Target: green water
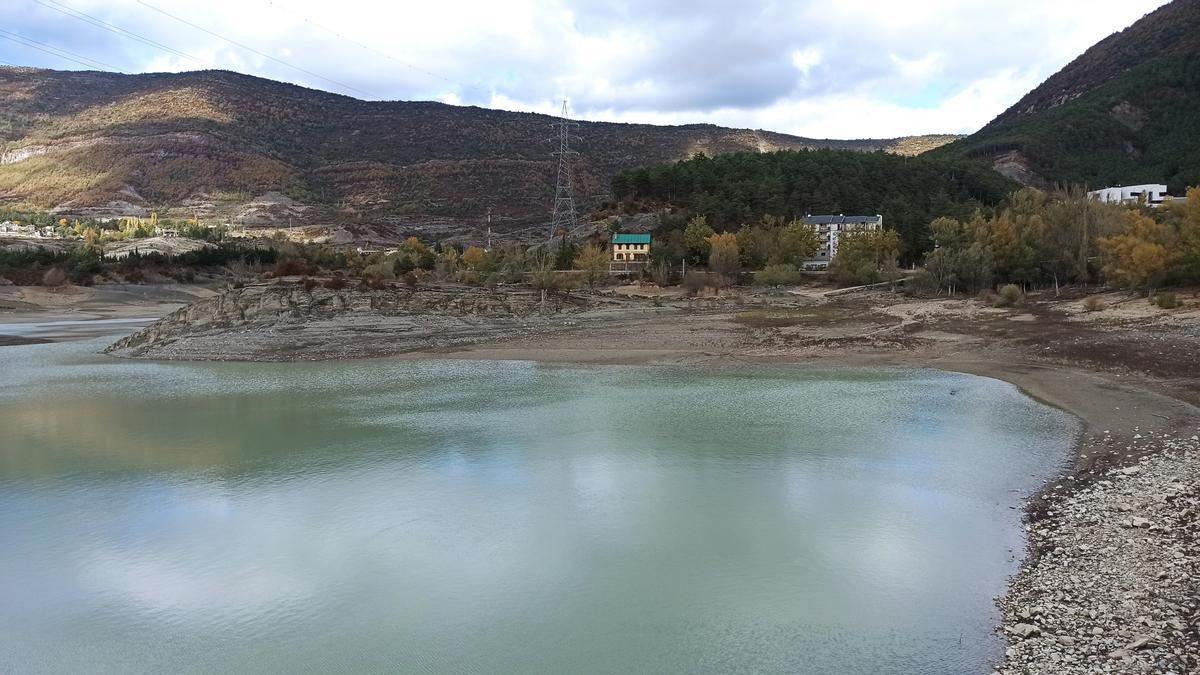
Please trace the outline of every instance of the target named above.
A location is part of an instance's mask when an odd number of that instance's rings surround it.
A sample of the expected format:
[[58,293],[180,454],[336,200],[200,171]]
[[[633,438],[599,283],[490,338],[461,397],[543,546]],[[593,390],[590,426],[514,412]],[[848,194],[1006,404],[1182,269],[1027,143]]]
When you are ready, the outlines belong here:
[[518,362],[364,362],[333,364],[166,364],[123,361],[92,355],[106,340],[0,348],[0,672],[637,672],[986,673],[1003,647],[991,630],[998,618],[993,604],[1023,547],[1018,505],[1063,460],[1076,422],[995,380],[933,371],[772,368],[561,367]]

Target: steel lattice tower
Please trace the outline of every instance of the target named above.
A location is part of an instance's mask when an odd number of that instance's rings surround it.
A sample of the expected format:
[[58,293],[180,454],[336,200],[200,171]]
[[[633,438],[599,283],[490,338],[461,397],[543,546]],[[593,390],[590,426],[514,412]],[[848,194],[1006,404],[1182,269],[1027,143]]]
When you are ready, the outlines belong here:
[[561,117],[552,125],[558,127],[559,150],[554,153],[558,158],[556,189],[550,234],[550,239],[562,232],[564,237],[577,226],[577,215],[573,191],[573,182],[572,161],[579,153],[570,149],[571,129],[578,126],[577,122],[571,121],[568,116],[568,103],[564,98]]

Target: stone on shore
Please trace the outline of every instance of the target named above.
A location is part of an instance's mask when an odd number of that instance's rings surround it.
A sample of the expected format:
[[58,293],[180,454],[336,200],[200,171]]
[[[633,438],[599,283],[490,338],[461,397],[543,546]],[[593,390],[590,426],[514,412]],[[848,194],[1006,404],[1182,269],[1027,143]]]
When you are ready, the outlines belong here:
[[1030,556],[1010,585],[1010,593],[999,601],[1004,617],[1004,632],[1010,644],[998,671],[1002,675],[1100,673],[1200,673],[1200,443],[1193,437],[1141,432],[1139,450],[1150,450],[1136,464],[1108,471],[1068,491],[1047,495],[1044,516],[1028,527]]

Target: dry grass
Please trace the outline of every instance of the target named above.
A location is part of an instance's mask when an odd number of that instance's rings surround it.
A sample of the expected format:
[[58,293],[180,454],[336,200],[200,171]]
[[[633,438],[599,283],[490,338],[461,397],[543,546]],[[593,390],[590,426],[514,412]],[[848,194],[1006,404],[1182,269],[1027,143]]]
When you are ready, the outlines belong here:
[[799,310],[775,309],[766,309],[741,312],[735,315],[732,320],[736,323],[753,328],[781,328],[794,326],[802,324],[808,318],[806,314]]

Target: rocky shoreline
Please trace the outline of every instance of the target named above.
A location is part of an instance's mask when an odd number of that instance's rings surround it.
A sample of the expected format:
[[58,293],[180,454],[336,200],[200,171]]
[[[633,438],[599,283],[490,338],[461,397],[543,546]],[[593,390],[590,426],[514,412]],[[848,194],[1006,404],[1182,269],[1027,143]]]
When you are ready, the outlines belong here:
[[528,289],[427,288],[392,286],[379,289],[337,289],[288,283],[273,283],[226,289],[214,296],[188,305],[111,345],[105,352],[119,356],[171,360],[286,361],[346,359],[393,355],[513,337],[533,332],[549,332],[578,323],[580,314],[596,304],[578,296],[543,295]]
[[1200,436],[1145,432],[1123,442],[1105,432],[1084,446],[1084,450],[1141,459],[1093,476],[1074,475],[1048,486],[1027,525],[1029,554],[1005,597],[997,600],[1003,614],[1003,631],[1010,643],[1000,675],[1043,673],[1200,673]]

